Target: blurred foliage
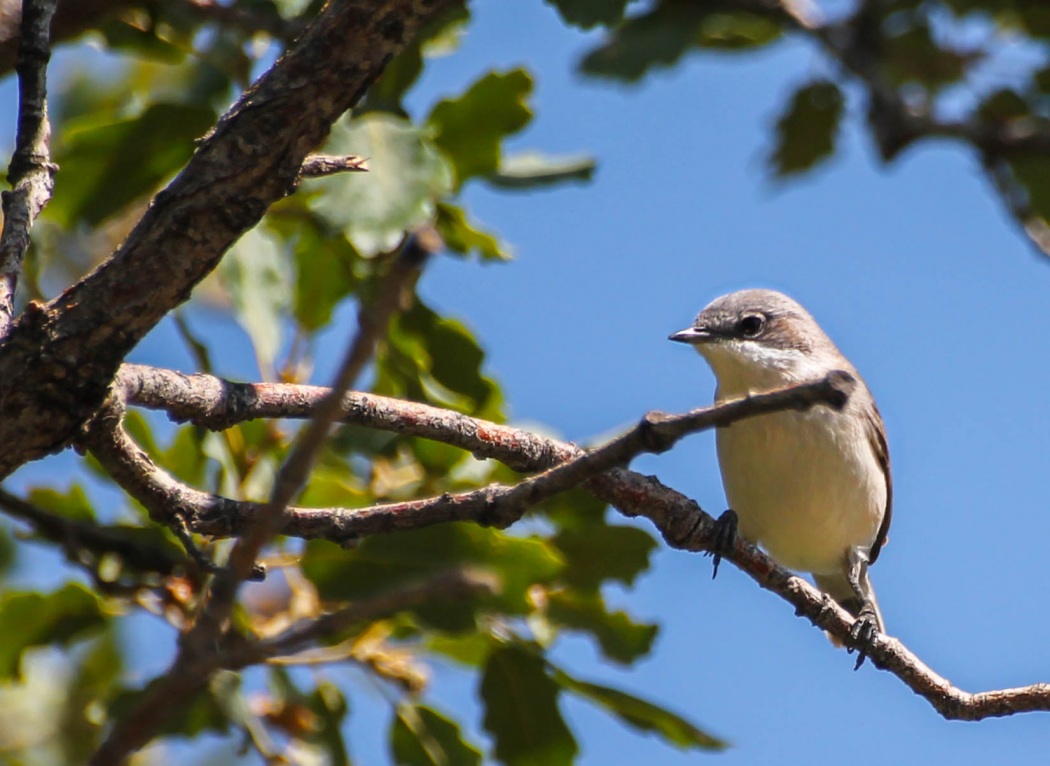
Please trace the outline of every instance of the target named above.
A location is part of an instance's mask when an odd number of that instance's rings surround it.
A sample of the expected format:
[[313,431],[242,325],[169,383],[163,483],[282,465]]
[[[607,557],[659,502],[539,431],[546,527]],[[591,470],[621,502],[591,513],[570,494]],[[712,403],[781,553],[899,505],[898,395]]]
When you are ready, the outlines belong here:
[[[237,623],[261,634],[459,567],[485,570],[500,582],[500,592],[454,603],[431,603],[327,637],[326,658],[307,673],[271,665],[252,678],[224,671],[166,722],[164,735],[188,740],[213,732],[271,762],[351,763],[346,734],[355,700],[377,684],[389,702],[388,752],[394,764],[571,764],[580,748],[560,709],[565,694],[597,706],[624,724],[681,749],[719,750],[726,743],[664,706],[603,683],[582,680],[554,665],[550,656],[564,636],[584,636],[611,674],[652,652],[658,629],[615,602],[648,571],[657,541],[641,526],[612,523],[603,504],[579,489],[551,499],[509,532],[459,522],[365,539],[346,549],[321,541],[278,541],[275,575],[251,590]],[[308,381],[336,326],[378,295],[409,232],[432,225],[450,255],[503,264],[513,252],[497,231],[471,217],[462,193],[476,185],[504,194],[592,180],[595,160],[524,147],[535,113],[535,80],[526,66],[482,72],[435,103],[421,103],[412,90],[434,56],[452,54],[471,23],[462,9],[431,25],[387,66],[353,113],[336,123],[322,152],[366,156],[369,171],[307,180],[236,244],[176,322],[173,335],[202,371],[229,372],[227,348],[208,331],[226,318],[236,322],[264,380]],[[797,179],[833,158],[843,122],[859,114],[887,161],[922,135],[915,123],[936,122],[944,135],[1032,136],[1050,132],[1050,5],[1032,0],[949,0],[835,4],[823,34],[819,16],[791,19],[773,4],[723,0],[545,0],[566,24],[590,31],[578,69],[586,76],[633,84],[697,55],[753,55],[792,35],[806,37],[823,59],[786,98],[771,129],[770,174]],[[320,10],[322,0],[233,0],[223,3],[129,2],[85,28],[76,69],[51,80],[54,158],[60,166],[55,195],[36,228],[24,280],[28,298],[49,298],[110,254],[224,110]],[[11,763],[82,763],[110,723],[138,699],[149,682],[138,669],[142,624],[131,617],[146,610],[168,622],[172,643],[191,618],[202,584],[179,567],[91,551],[74,537],[35,541],[60,553],[46,585],[14,587],[11,573],[25,568],[9,529],[0,529],[0,619],[8,629],[1,640],[0,753]],[[484,340],[471,326],[430,306],[410,288],[381,338],[360,388],[503,421],[508,396],[487,367]],[[517,481],[514,471],[440,443],[345,426],[336,431],[299,502],[309,506],[362,507]],[[297,426],[258,420],[215,434],[132,412],[125,427],[151,458],[183,483],[236,498],[265,498]],[[173,533],[153,524],[140,506],[115,494],[112,482],[89,456],[76,478],[29,489],[24,498],[55,519],[95,526],[113,539],[170,564],[186,556]],[[1050,154],[1031,150],[1007,152],[1000,167],[1012,207],[1022,219],[1050,217]],[[470,711],[442,709],[442,686],[427,679],[429,662],[449,664],[475,679],[484,734],[475,730]],[[221,554],[226,544],[198,540],[204,554]],[[1007,67],[1010,51],[1026,54]]]

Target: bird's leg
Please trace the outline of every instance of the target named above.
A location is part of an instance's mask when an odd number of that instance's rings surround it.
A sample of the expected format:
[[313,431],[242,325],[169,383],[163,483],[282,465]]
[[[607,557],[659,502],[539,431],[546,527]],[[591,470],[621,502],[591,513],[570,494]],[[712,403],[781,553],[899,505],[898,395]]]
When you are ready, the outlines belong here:
[[723,556],[731,553],[735,545],[738,525],[738,515],[731,509],[726,509],[715,522],[711,540],[711,549],[703,554],[713,556],[713,572],[712,579],[716,579],[719,566]]
[[858,670],[866,658],[868,650],[878,631],[878,616],[874,605],[862,583],[867,581],[868,556],[858,548],[851,548],[848,554],[847,567],[847,579],[860,607],[856,614],[856,618],[850,630],[851,646],[846,650],[851,653],[856,649],[858,654],[854,669]]

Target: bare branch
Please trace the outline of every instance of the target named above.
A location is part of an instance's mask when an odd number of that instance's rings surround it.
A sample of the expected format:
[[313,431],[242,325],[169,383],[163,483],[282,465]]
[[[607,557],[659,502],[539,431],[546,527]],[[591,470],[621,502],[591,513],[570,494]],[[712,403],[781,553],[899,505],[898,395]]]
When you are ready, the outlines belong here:
[[[344,397],[344,422],[434,439],[466,449],[481,457],[493,457],[521,470],[542,470],[581,454],[579,448],[519,430],[422,405],[356,393]],[[258,417],[308,417],[319,395],[313,387],[299,386],[232,384],[206,375],[183,376],[168,371],[126,365],[119,376],[131,402],[171,412],[174,416],[216,426]],[[977,693],[963,691],[938,675],[896,639],[880,634],[867,654],[875,666],[891,672],[947,719],[975,720],[1032,711],[1050,711],[1050,685],[1043,684]],[[588,479],[583,486],[627,516],[648,518],[672,548],[696,552],[712,550],[714,522],[695,502],[654,479],[618,467]],[[854,618],[801,578],[777,565],[769,556],[740,538],[727,558],[759,584],[788,601],[799,615],[848,644]],[[348,528],[360,534],[387,531],[378,520],[385,514],[381,506],[356,520],[357,510],[347,518]],[[696,425],[692,418],[711,417],[702,410],[672,420],[671,431]],[[417,513],[431,500],[399,505],[398,512]],[[432,506],[429,512],[461,513],[452,501]],[[662,418],[649,415],[659,433]],[[237,403],[227,406],[219,400],[225,395]],[[164,396],[171,396],[170,407],[164,407]],[[658,435],[655,447],[663,447]]]
[[86,521],[71,518],[43,509],[0,488],[0,509],[9,516],[27,523],[32,529],[35,537],[59,544],[65,550],[69,560],[87,567],[95,572],[101,559],[108,555],[115,556],[134,569],[166,576],[174,573],[180,569],[192,567],[192,563],[183,558],[172,555],[167,549],[155,546],[145,546],[142,542],[121,533],[119,528],[106,527]]
[[346,608],[320,617],[263,642],[251,642],[238,635],[217,636],[215,643],[206,647],[196,647],[195,643],[184,639],[172,667],[149,684],[135,707],[121,718],[89,761],[89,766],[115,766],[149,742],[157,729],[180,704],[184,704],[203,691],[209,678],[215,671],[225,668],[236,670],[309,647],[311,643],[364,622],[385,618],[422,604],[436,601],[459,600],[497,590],[497,584],[483,573],[457,570],[373,598],[360,601]]
[[500,585],[493,577],[482,572],[467,570],[455,570],[430,578],[423,582],[351,604],[344,608],[322,616],[301,626],[296,626],[268,640],[245,646],[224,658],[225,667],[234,669],[302,651],[321,640],[338,634],[357,624],[374,621],[436,600],[447,601],[461,601],[477,595],[496,593]]
[[0,340],[7,335],[14,316],[14,297],[24,257],[30,243],[30,231],[36,218],[51,198],[54,174],[58,168],[50,161],[50,126],[47,114],[47,67],[50,60],[50,27],[57,0],[24,0],[16,68],[19,85],[19,110],[16,147],[12,157],[7,178],[13,189],[2,193],[2,203],[4,218],[0,244]]

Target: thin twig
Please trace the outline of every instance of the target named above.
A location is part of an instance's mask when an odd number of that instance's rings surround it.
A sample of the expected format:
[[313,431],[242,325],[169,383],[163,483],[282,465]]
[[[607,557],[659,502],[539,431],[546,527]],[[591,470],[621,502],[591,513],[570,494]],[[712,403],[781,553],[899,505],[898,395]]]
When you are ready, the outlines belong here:
[[347,172],[365,172],[369,170],[366,158],[356,155],[335,155],[313,154],[307,156],[304,161],[300,173],[301,178],[315,178]]
[[173,555],[166,549],[154,546],[144,546],[143,542],[122,534],[120,528],[101,526],[88,521],[68,518],[35,505],[0,488],[0,509],[9,516],[20,520],[32,526],[34,537],[57,543],[65,549],[70,559],[76,563],[94,567],[102,557],[109,555],[115,556],[135,570],[167,576],[191,564],[185,559]]
[[47,68],[50,58],[50,25],[58,0],[25,0],[23,4],[18,53],[16,68],[19,86],[19,109],[16,147],[10,163],[7,179],[13,189],[2,193],[3,228],[0,234],[0,340],[6,336],[14,316],[14,298],[25,254],[30,244],[30,232],[35,220],[51,198],[54,174],[58,168],[50,160],[50,127],[47,114]]

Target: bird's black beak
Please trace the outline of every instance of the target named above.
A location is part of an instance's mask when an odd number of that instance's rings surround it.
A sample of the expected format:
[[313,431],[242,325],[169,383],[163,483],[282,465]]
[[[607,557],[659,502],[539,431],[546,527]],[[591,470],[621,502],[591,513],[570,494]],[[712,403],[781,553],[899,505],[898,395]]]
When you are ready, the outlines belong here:
[[693,326],[668,335],[668,340],[696,345],[711,341],[717,336],[708,330]]

